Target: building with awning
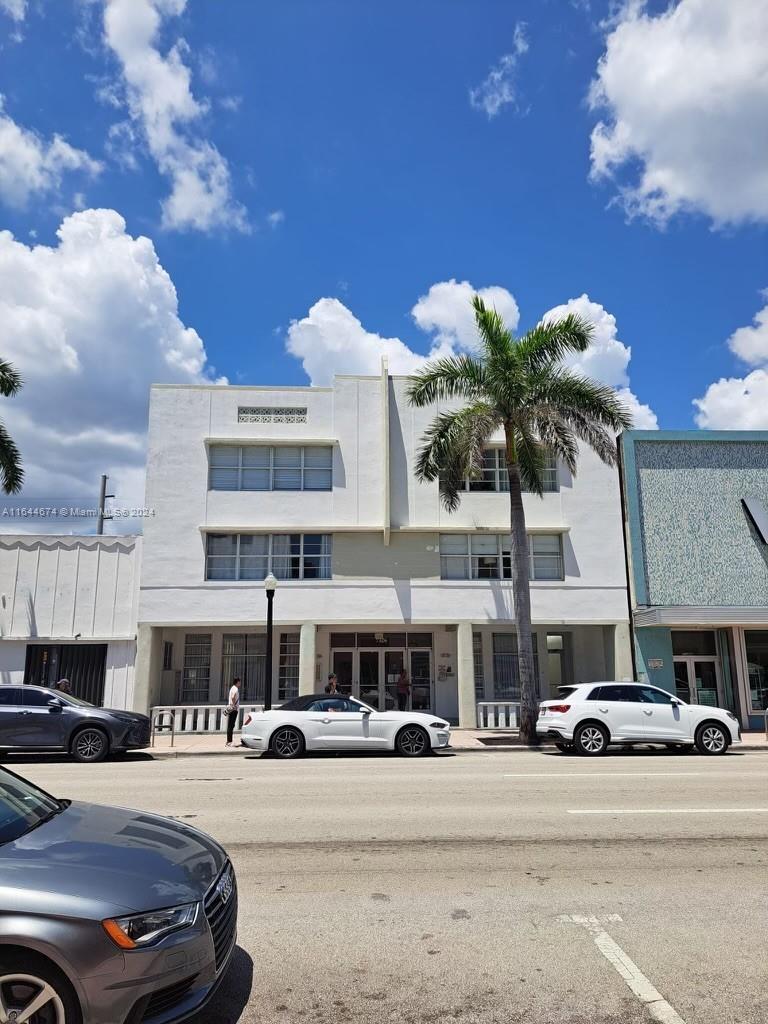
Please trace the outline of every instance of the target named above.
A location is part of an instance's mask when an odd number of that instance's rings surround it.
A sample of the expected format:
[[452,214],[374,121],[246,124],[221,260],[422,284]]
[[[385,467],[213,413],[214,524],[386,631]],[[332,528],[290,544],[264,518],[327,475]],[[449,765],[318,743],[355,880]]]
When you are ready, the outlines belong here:
[[674,692],[683,700],[728,708],[737,714],[744,728],[763,728],[768,701],[768,432],[712,432],[628,431],[620,437],[623,500],[637,678]]

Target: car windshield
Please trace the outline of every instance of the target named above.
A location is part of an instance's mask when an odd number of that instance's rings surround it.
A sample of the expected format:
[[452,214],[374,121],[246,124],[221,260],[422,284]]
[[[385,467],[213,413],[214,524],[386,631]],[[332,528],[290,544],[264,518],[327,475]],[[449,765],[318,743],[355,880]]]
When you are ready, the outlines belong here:
[[0,845],[14,841],[63,810],[64,805],[43,791],[4,769],[0,769]]

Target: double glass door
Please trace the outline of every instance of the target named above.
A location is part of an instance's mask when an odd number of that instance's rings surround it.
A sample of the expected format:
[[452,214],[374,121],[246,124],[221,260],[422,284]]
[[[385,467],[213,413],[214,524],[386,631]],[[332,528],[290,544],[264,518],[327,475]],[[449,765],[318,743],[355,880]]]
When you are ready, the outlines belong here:
[[[432,705],[432,654],[430,650],[378,649],[358,649],[354,650],[334,650],[332,657],[333,670],[337,675],[339,689],[360,699],[378,710],[429,710]],[[408,675],[407,688],[400,683],[400,676],[404,667]]]
[[677,696],[685,702],[708,706],[723,706],[719,659],[715,657],[684,656],[674,658],[674,670]]

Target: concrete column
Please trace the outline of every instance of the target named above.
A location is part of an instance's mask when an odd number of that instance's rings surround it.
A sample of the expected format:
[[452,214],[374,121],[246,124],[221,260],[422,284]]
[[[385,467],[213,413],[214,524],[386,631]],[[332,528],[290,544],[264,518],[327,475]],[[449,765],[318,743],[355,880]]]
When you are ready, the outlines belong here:
[[139,624],[137,632],[137,645],[132,706],[133,710],[147,715],[152,705],[157,703],[159,698],[162,662],[162,630],[145,624]]
[[315,693],[316,688],[316,627],[314,623],[304,621],[300,628],[299,669],[299,695]]
[[476,712],[475,682],[473,648],[473,632],[472,623],[466,621],[458,623],[457,630],[457,670],[458,692],[459,724],[460,728],[476,728]]
[[631,646],[630,628],[628,623],[617,623],[614,629],[613,642],[613,654],[614,658],[613,669],[613,679],[631,681],[633,677]]

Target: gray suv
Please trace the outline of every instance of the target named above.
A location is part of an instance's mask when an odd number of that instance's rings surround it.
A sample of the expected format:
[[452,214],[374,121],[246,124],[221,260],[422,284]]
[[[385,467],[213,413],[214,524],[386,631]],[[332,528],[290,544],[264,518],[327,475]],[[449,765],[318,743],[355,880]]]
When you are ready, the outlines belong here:
[[39,686],[0,684],[0,752],[66,751],[79,762],[99,762],[110,754],[148,747],[150,739],[150,721],[147,716],[127,711],[98,708],[71,695]]
[[224,975],[236,942],[237,890],[234,872],[224,850],[209,837],[189,826],[167,818],[119,808],[58,800],[16,775],[0,768],[0,1020],[43,1024],[168,1024],[195,1013],[210,999]]

